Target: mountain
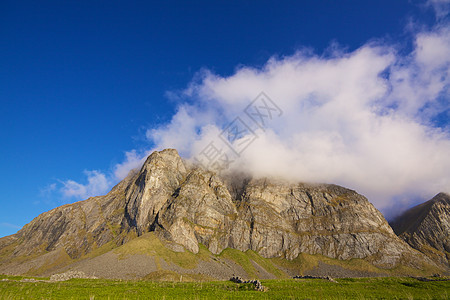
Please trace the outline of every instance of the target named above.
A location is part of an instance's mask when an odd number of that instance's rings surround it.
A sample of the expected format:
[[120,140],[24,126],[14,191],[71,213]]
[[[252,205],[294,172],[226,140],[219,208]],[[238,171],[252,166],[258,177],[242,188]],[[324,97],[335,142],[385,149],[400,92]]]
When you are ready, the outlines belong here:
[[398,217],[391,224],[397,235],[398,235],[410,245],[414,248],[426,254],[435,260],[448,265],[450,257],[450,195],[443,193],[439,193],[430,200],[414,207],[408,210]]
[[201,274],[210,278],[220,278],[234,274],[267,278],[302,272],[333,272],[349,274],[394,274],[398,272],[409,273],[421,270],[442,271],[442,267],[398,238],[380,212],[363,196],[354,191],[337,185],[296,183],[266,178],[252,178],[243,174],[220,175],[189,164],[181,159],[176,150],[167,149],[150,155],[140,170],[134,170],[107,194],[59,207],[38,216],[14,235],[0,239],[0,273],[47,275],[69,269],[83,270],[97,276],[116,278],[136,278],[173,272],[177,274]]

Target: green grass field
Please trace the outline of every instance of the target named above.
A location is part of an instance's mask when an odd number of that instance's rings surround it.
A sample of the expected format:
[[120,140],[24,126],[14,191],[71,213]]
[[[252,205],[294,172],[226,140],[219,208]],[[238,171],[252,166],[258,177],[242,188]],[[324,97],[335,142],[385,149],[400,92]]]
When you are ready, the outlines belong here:
[[357,278],[337,279],[337,283],[319,279],[307,279],[263,280],[262,282],[269,290],[265,292],[259,292],[252,290],[252,284],[238,284],[227,281],[201,282],[168,282],[146,281],[130,281],[74,279],[62,282],[19,282],[23,278],[0,275],[0,280],[7,277],[8,281],[0,281],[0,299],[7,299],[381,299],[450,299],[450,281],[441,281],[425,282],[410,278],[397,278],[393,277],[381,278]]

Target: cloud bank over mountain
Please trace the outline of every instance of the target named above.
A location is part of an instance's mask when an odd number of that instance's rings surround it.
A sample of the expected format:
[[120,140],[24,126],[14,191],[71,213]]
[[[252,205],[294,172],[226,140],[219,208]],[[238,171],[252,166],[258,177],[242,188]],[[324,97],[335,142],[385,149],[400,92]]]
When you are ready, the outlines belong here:
[[148,130],[147,136],[156,145],[155,149],[177,148],[184,157],[196,157],[212,142],[219,148],[221,141],[218,136],[234,118],[242,115],[243,111],[260,92],[267,94],[283,111],[282,117],[270,119],[270,127],[256,130],[257,137],[229,167],[249,172],[256,176],[276,176],[300,181],[331,182],[354,188],[368,196],[379,208],[389,206],[393,198],[407,194],[428,197],[439,191],[448,191],[450,184],[450,137],[448,124],[449,114],[450,28],[445,24],[438,24],[432,29],[419,32],[414,37],[413,50],[406,55],[401,53],[396,46],[387,44],[382,41],[371,41],[351,53],[334,46],[325,55],[318,55],[307,49],[299,51],[292,56],[273,57],[261,68],[242,66],[232,75],[224,77],[204,69],[187,89],[178,95],[182,100],[170,123]]
[[[405,46],[374,39],[352,52],[333,44],[321,55],[310,49],[301,49],[289,56],[274,56],[262,67],[240,66],[230,76],[222,76],[209,70],[201,70],[184,91],[169,91],[170,96],[178,101],[177,112],[168,123],[148,129],[146,135],[151,145],[150,150],[127,152],[125,161],[115,167],[113,172],[107,176],[97,171],[88,172],[89,182],[85,185],[70,181],[64,182],[63,193],[67,196],[87,196],[90,191],[98,191],[97,182],[106,192],[107,181],[113,182],[125,177],[129,170],[139,166],[149,151],[175,147],[182,156],[193,161],[199,158],[211,144],[231,156],[230,170],[241,170],[256,176],[273,176],[299,181],[336,183],[352,188],[365,195],[380,209],[393,206],[393,199],[408,199],[415,194],[426,199],[440,191],[450,192],[450,94],[450,27],[439,7],[448,8],[446,1],[428,1],[437,11],[437,22],[434,27],[416,31],[412,36],[412,48],[405,54]],[[261,92],[265,93],[282,112],[279,116],[264,117],[268,126],[259,127],[249,119],[244,110]],[[223,132],[235,121],[237,116],[252,130],[239,135],[238,142],[252,141],[239,155],[230,150],[223,138]],[[267,116],[271,113],[260,107],[260,111]]]

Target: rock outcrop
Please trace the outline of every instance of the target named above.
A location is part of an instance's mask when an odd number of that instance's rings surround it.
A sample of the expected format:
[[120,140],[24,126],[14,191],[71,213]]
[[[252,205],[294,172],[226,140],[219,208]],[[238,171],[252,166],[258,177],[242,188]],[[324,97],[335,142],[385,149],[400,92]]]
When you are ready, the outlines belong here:
[[395,235],[393,231],[380,212],[363,196],[352,190],[335,185],[321,184],[289,183],[272,179],[257,179],[242,175],[233,174],[222,177],[213,172],[196,167],[187,165],[173,148],[150,154],[140,170],[132,172],[106,195],[90,198],[84,201],[62,206],[40,215],[14,235],[0,239],[0,264],[19,256],[34,256],[62,249],[72,259],[81,257],[106,244],[120,245],[135,237],[150,231],[155,233],[176,251],[188,250],[197,254],[201,243],[216,255],[228,247],[243,251],[252,250],[266,258],[279,257],[294,260],[300,253],[319,254],[342,260],[356,258],[365,259],[379,267],[390,268],[400,264],[420,268],[422,264],[432,262]]
[[440,193],[430,200],[414,207],[408,210],[394,220],[391,224],[396,233],[410,245],[414,248],[426,254],[434,259],[447,264],[450,258],[450,195],[444,193]]
[[13,251],[14,256],[29,256],[52,251],[62,247],[71,258],[77,258],[107,243],[116,238],[120,238],[120,234],[122,231],[121,224],[125,216],[124,212],[126,192],[136,176],[136,172],[132,172],[130,175],[117,185],[106,196],[92,197],[86,200],[61,206],[40,215],[27,224],[16,234],[10,237],[10,244],[15,243],[17,244]]
[[127,217],[125,227],[136,228],[139,235],[144,232],[148,232],[162,206],[169,200],[169,198],[180,185],[186,174],[186,169],[176,150],[170,149],[166,150],[152,153],[147,159],[140,171],[137,178],[131,184],[128,188],[126,195],[126,202],[125,213]]

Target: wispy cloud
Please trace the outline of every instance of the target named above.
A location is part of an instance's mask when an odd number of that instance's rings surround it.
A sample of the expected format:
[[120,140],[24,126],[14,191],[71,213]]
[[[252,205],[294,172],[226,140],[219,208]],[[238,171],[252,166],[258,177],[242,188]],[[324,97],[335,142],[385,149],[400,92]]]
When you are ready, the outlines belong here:
[[450,0],[427,0],[426,3],[426,5],[433,8],[436,16],[438,20],[439,20],[445,17],[449,14],[450,10]]
[[127,176],[131,170],[138,168],[141,166],[151,151],[147,150],[140,151],[136,150],[126,151],[124,159],[122,162],[116,164],[110,171],[104,172],[97,170],[86,170],[83,172],[85,176],[85,180],[80,182],[71,179],[65,180],[58,180],[58,182],[50,184],[40,190],[41,197],[51,198],[52,197],[57,198],[61,197],[65,201],[86,199],[93,196],[105,195],[112,187],[114,185]]
[[83,184],[72,180],[61,181],[62,186],[61,191],[65,198],[72,198],[84,199],[92,196],[105,194],[109,190],[111,186],[111,182],[107,178],[105,174],[97,170],[89,171],[85,170],[84,173],[87,178],[87,183]]
[[139,152],[135,150],[125,152],[125,160],[121,163],[115,165],[114,170],[114,176],[113,183],[121,180],[127,176],[131,170],[138,168],[143,164],[146,158],[150,153],[152,151],[148,150]]
[[52,183],[40,189],[40,196],[46,198],[50,197],[57,188],[57,184],[56,183]]

